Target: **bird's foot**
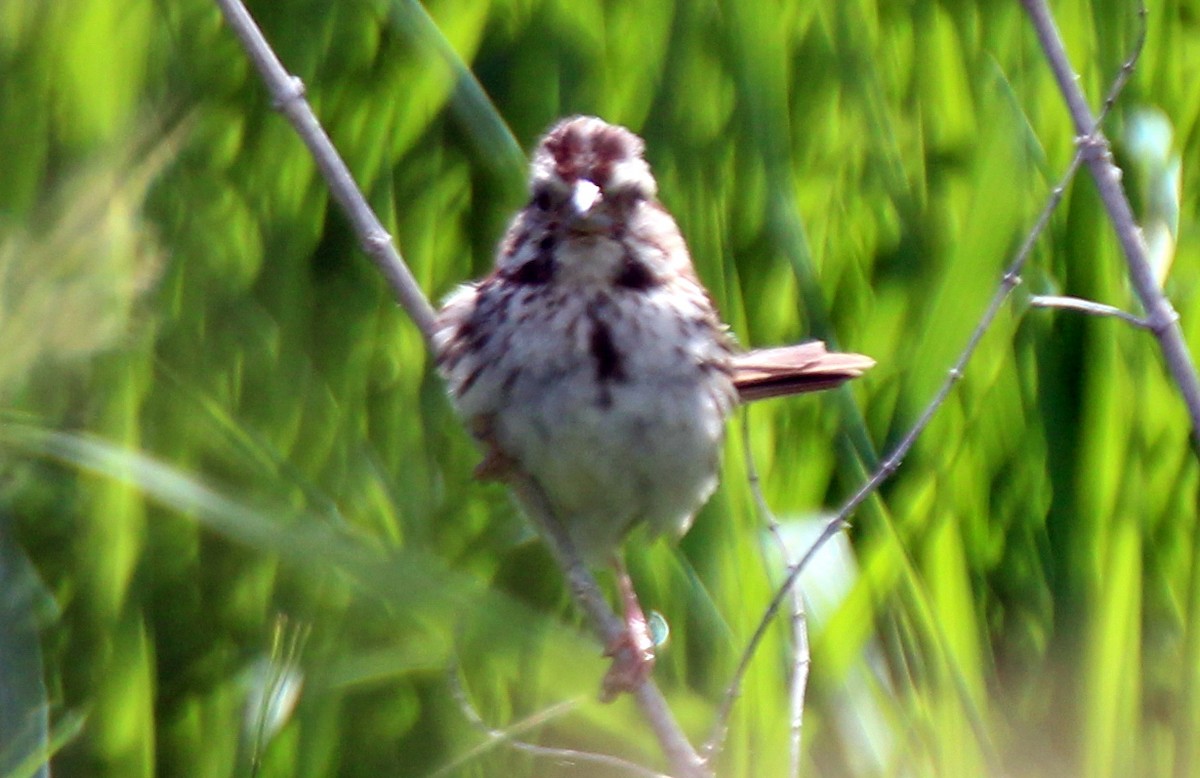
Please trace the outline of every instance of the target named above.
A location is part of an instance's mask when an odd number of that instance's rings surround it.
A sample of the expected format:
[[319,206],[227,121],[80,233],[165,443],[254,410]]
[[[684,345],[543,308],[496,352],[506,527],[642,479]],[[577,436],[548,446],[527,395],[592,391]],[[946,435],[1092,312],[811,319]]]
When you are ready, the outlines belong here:
[[482,445],[484,449],[483,459],[474,468],[473,475],[475,479],[482,481],[506,481],[518,467],[516,460],[501,450],[493,434],[494,419],[490,416],[482,416],[471,421],[469,425],[471,433]]
[[600,700],[607,703],[612,701],[623,692],[634,692],[648,679],[655,665],[655,643],[642,608],[624,566],[617,560],[616,565],[617,577],[624,608],[625,629],[606,645],[604,655],[613,658],[613,663],[603,679]]

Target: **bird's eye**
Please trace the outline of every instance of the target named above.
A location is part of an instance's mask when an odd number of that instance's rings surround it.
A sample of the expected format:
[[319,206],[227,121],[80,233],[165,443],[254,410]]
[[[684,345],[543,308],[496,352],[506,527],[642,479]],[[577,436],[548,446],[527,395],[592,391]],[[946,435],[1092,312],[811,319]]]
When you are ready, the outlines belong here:
[[544,211],[550,210],[552,203],[552,198],[550,192],[544,189],[535,192],[531,200],[532,205],[539,210]]

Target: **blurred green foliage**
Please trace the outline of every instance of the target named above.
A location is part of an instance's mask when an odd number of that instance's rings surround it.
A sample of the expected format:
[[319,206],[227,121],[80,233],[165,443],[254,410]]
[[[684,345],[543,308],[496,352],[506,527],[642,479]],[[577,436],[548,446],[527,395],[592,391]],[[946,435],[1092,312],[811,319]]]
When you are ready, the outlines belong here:
[[[475,730],[455,694],[457,683],[492,727],[516,725],[565,700],[568,708],[520,729],[521,738],[663,765],[633,704],[594,702],[604,666],[549,559],[500,489],[470,480],[476,453],[448,406],[417,334],[357,246],[301,143],[272,108],[244,55],[208,0],[26,0],[0,5],[0,580],[0,775],[37,774],[36,743],[62,776],[618,775],[514,751]],[[875,357],[880,366],[842,395],[765,403],[748,415],[749,443],[769,503],[798,538],[821,509],[836,505],[913,422],[976,324],[1008,261],[1074,150],[1070,122],[1018,3],[833,1],[762,4],[555,0],[280,2],[251,7],[431,297],[487,270],[495,241],[524,196],[522,151],[558,116],[592,112],[643,133],[664,201],[679,220],[701,275],[742,342],[760,346],[818,336]],[[1190,775],[1200,771],[1200,531],[1188,422],[1149,336],[1116,321],[1027,308],[1029,293],[1073,294],[1134,309],[1118,250],[1090,182],[1072,183],[1017,290],[958,387],[894,479],[854,519],[851,555],[831,548],[807,582],[813,655],[804,729],[804,774]],[[630,543],[630,564],[645,603],[665,614],[673,634],[655,673],[689,735],[704,737],[725,684],[782,571],[752,501],[740,436],[731,434],[723,487],[679,546]],[[1146,48],[1111,121],[1115,131],[1134,109],[1162,112],[1183,163],[1170,292],[1193,344],[1200,336],[1196,185],[1200,3],[1151,3]],[[720,775],[783,775],[788,762],[788,630],[782,618],[752,665],[719,766]],[[1064,0],[1053,7],[1088,96],[1099,101],[1136,37],[1137,13],[1129,2]]]

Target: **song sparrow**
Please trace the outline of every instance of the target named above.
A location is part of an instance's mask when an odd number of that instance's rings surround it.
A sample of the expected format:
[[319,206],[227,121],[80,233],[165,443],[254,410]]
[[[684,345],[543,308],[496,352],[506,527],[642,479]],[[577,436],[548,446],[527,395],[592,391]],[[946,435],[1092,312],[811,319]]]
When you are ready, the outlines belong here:
[[653,650],[636,597],[620,562],[619,547],[628,530],[644,521],[654,534],[682,535],[716,486],[726,420],[737,402],[834,387],[875,364],[864,355],[828,353],[821,342],[741,353],[732,342],[694,268],[676,222],[656,199],[657,185],[643,156],[643,141],[628,130],[589,116],[561,120],[540,140],[532,160],[529,202],[516,216],[500,245],[493,273],[480,281],[462,286],[448,298],[438,316],[434,339],[437,362],[455,405],[487,452],[477,472],[481,477],[499,477],[515,466],[538,482],[578,551],[590,563],[613,562],[617,568],[629,629],[621,644],[608,647],[617,658],[605,681],[605,698],[638,686],[652,667]]

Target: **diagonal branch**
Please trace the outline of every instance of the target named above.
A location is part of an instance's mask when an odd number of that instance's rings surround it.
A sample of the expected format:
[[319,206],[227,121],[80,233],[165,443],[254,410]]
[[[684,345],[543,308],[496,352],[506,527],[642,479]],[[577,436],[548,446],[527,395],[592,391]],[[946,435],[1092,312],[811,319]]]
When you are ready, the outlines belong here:
[[[1147,327],[1158,340],[1167,368],[1185,403],[1191,422],[1191,440],[1194,452],[1200,455],[1200,383],[1174,308],[1165,296],[1154,275],[1145,243],[1121,184],[1121,172],[1113,163],[1107,139],[1097,131],[1085,135],[1083,147],[1099,193],[1116,231],[1128,266],[1131,282],[1146,314]],[[1043,0],[1022,0],[1069,108],[1077,133],[1090,122],[1090,113],[1049,10]],[[1175,722],[1175,753],[1174,775],[1192,775],[1200,755],[1195,736],[1199,715],[1193,701],[1200,683],[1200,674],[1193,668],[1184,672],[1179,697],[1185,701]],[[1200,649],[1200,566],[1193,563],[1189,585],[1183,656],[1194,657]],[[1200,532],[1193,530],[1193,552],[1200,548]]]
[[264,37],[241,0],[215,0],[268,88],[274,107],[284,115],[308,148],[327,183],[334,198],[350,221],[364,251],[375,263],[391,288],[394,295],[429,343],[433,329],[434,310],[380,221],[373,211],[305,98],[304,85],[299,78],[288,73]]
[[[343,208],[363,248],[380,269],[396,297],[429,343],[436,314],[380,221],[371,209],[305,98],[302,81],[287,72],[240,0],[215,0],[266,84],[276,107],[289,120],[311,152],[337,203]],[[603,643],[610,644],[623,628],[605,599],[595,579],[558,524],[541,489],[531,478],[519,472],[508,478],[510,488],[544,538],[567,579],[574,599]],[[675,774],[680,778],[701,778],[708,775],[707,768],[674,719],[660,690],[649,680],[633,694],[638,707],[653,730]]]
[[[978,345],[1020,280],[1020,275],[1036,243],[1065,194],[1066,188],[1086,158],[1086,146],[1081,143],[1068,167],[1050,194],[1035,223],[1002,276],[998,287],[981,318],[939,389],[908,432],[862,486],[847,500],[790,571],[772,598],[746,647],[731,679],[707,739],[701,749],[707,760],[712,761],[723,746],[733,706],[739,695],[742,682],[756,651],[767,631],[803,571],[823,545],[845,528],[851,515],[887,480],[897,471],[906,456],[964,374],[965,369]],[[1088,135],[1098,130],[1130,76],[1143,48],[1146,33],[1144,4],[1139,3],[1141,25],[1130,55],[1114,79],[1099,115],[1088,128]]]
[[1143,237],[1121,183],[1121,172],[1113,162],[1108,140],[1099,129],[1067,56],[1062,39],[1044,0],[1022,0],[1069,109],[1079,141],[1080,149],[1095,181],[1098,191],[1112,222],[1125,257],[1134,289],[1147,315],[1148,327],[1159,342],[1169,373],[1176,384],[1187,408],[1192,427],[1191,434],[1193,447],[1200,451],[1200,380],[1179,324],[1178,315],[1156,280]]

